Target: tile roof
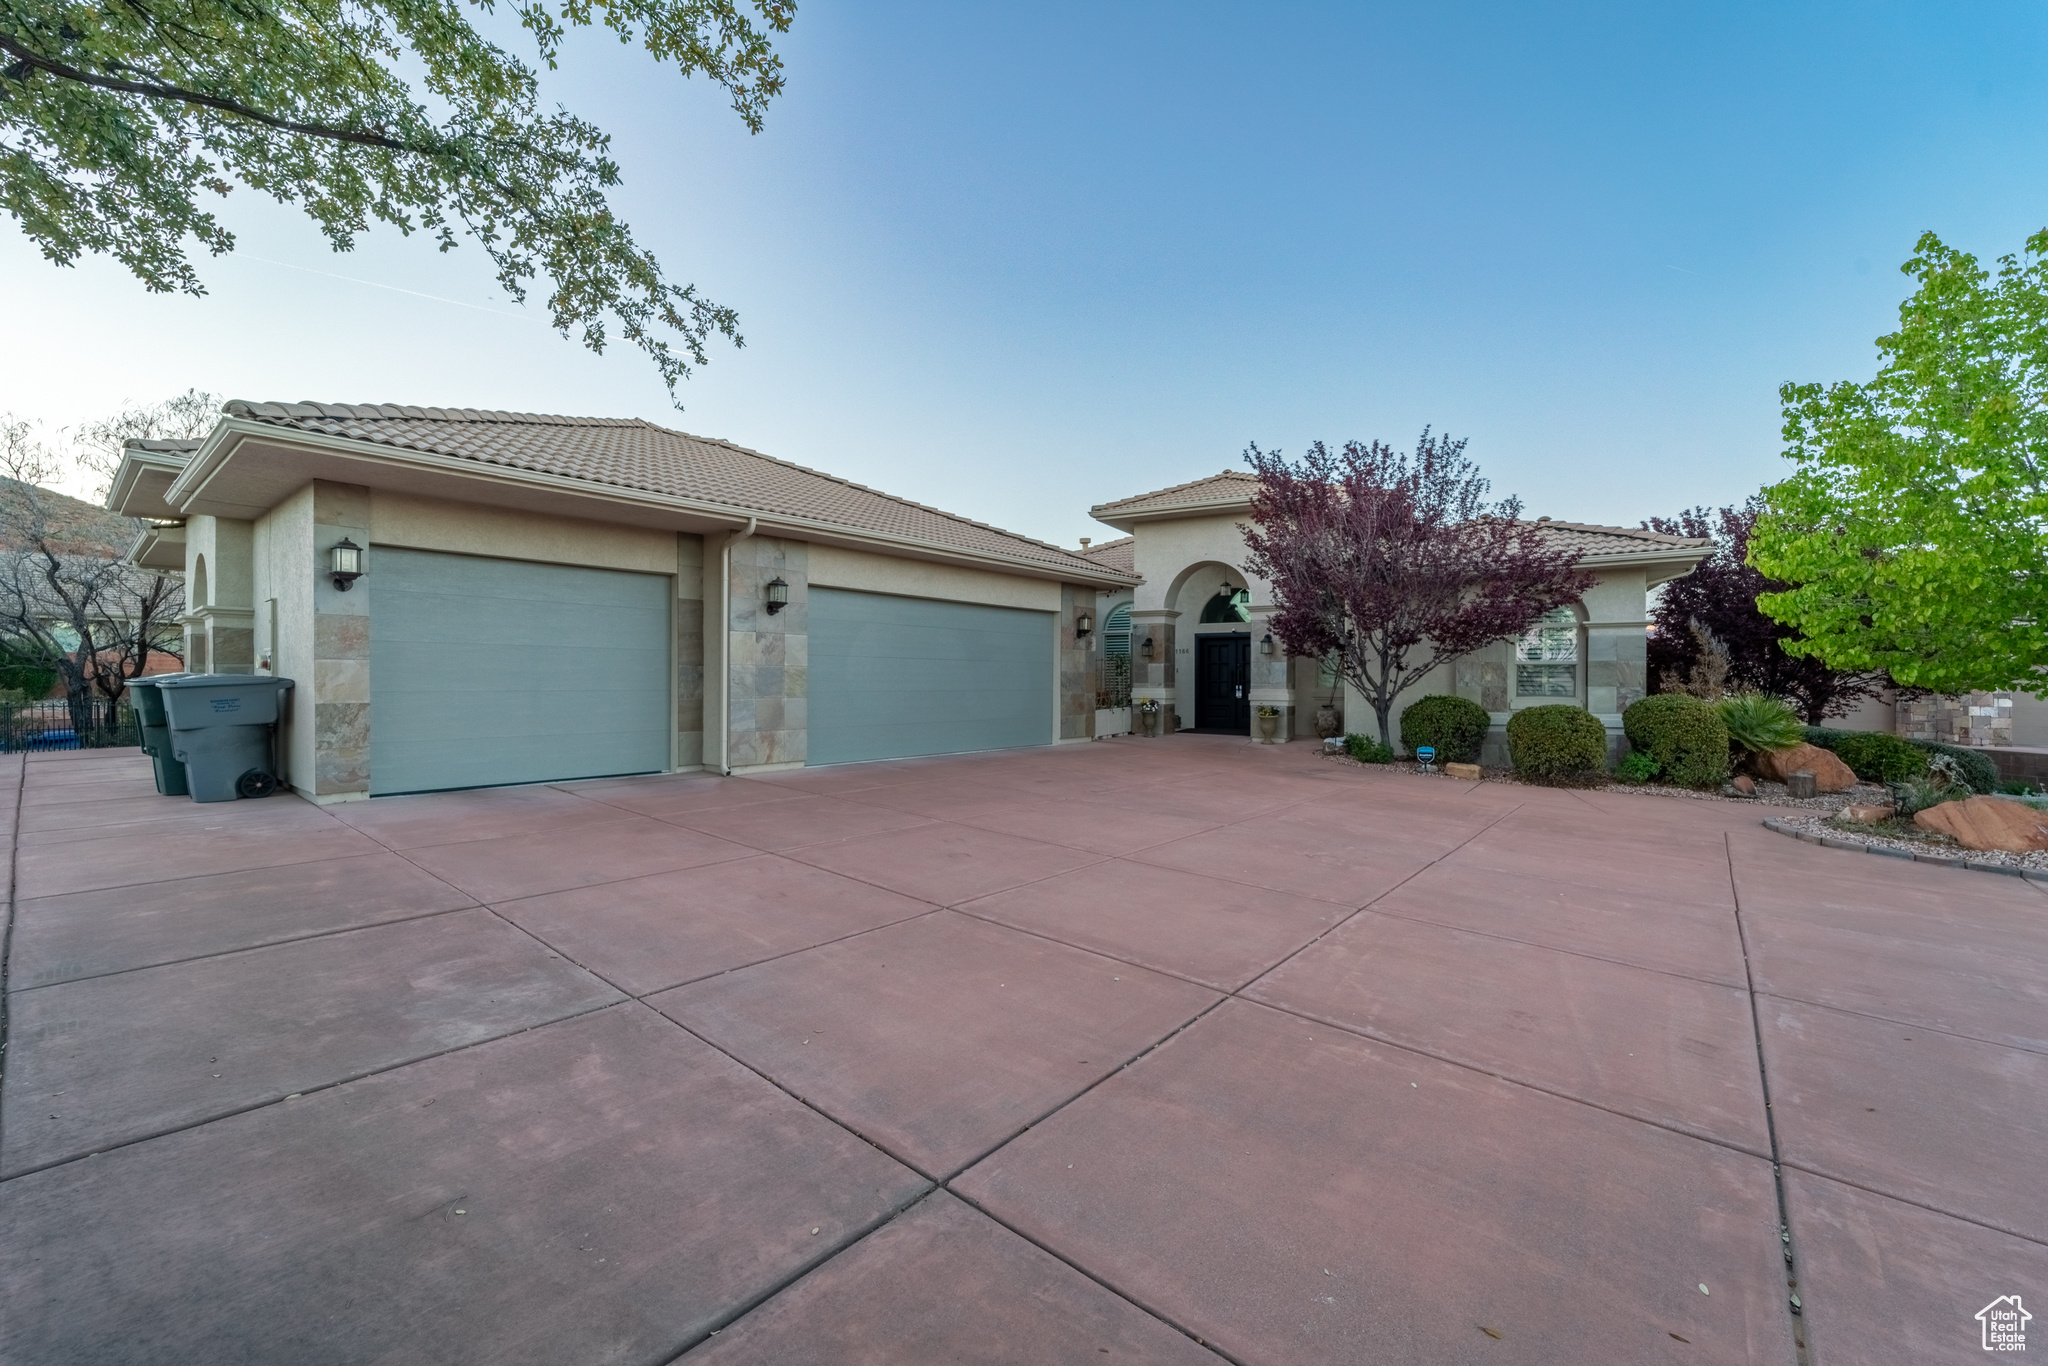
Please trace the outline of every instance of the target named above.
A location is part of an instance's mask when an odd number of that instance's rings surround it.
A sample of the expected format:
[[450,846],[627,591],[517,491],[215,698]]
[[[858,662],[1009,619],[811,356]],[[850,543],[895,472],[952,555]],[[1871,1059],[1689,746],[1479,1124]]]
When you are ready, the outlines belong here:
[[1135,574],[1134,557],[1135,539],[1127,535],[1121,538],[1086,546],[1078,552],[1084,558],[1127,574]]
[[165,454],[192,455],[204,444],[202,439],[157,439],[129,438],[123,443],[125,448]]
[[303,431],[709,503],[751,515],[791,517],[1044,568],[1086,569],[1099,573],[1104,567],[1071,551],[888,494],[720,440],[678,432],[639,419],[597,418],[406,406],[234,401],[222,408],[230,416]]
[[1226,470],[1218,474],[1190,482],[1100,505],[1091,510],[1095,513],[1122,513],[1157,510],[1216,502],[1249,500],[1259,484],[1257,477],[1246,471]]
[[[1258,477],[1250,472],[1226,470],[1216,475],[1094,507],[1096,517],[1165,512],[1184,507],[1194,509],[1222,504],[1249,503],[1258,486]],[[1643,553],[1649,551],[1705,548],[1711,541],[1672,536],[1643,529],[1538,519],[1548,539],[1561,541],[1585,556]]]

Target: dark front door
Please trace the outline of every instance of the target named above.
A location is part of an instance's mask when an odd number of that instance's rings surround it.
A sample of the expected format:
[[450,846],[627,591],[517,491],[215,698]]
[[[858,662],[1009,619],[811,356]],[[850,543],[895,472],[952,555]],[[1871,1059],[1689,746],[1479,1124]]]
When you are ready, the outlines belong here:
[[1196,636],[1196,729],[1248,735],[1250,730],[1249,634],[1213,635]]

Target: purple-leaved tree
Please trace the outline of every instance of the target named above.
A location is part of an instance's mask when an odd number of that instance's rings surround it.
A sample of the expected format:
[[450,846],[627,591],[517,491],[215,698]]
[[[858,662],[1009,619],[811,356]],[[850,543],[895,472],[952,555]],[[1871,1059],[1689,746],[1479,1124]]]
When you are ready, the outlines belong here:
[[1337,453],[1315,442],[1297,464],[1252,445],[1244,457],[1261,480],[1245,535],[1250,552],[1245,568],[1271,584],[1276,608],[1269,627],[1290,653],[1330,659],[1375,711],[1381,743],[1392,745],[1391,718],[1396,699],[1434,668],[1496,641],[1519,636],[1545,612],[1577,601],[1595,580],[1576,566],[1576,554],[1521,518],[1518,499],[1488,502],[1490,486],[1464,454],[1465,443],[1424,431],[1411,458],[1380,442],[1349,442]]

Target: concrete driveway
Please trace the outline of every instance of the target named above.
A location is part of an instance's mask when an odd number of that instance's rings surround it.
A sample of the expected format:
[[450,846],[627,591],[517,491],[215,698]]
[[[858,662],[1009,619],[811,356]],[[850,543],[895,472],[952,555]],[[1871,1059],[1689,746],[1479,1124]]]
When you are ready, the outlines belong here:
[[2008,1294],[2048,1317],[2048,895],[2029,882],[1816,848],[1763,831],[1752,807],[1406,777],[1206,736],[739,777],[663,777],[391,799],[320,809],[289,797],[208,807],[157,796],[133,753],[11,756],[0,762],[0,816],[15,830],[0,1179],[0,1359],[8,1363],[451,1363],[1360,1362],[1925,1364],[1982,1360],[1978,1310]]

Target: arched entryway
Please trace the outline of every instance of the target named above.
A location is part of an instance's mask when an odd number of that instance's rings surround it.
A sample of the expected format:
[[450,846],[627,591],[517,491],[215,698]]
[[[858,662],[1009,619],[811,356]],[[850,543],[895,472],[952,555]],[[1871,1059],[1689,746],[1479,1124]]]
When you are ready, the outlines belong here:
[[1241,573],[1222,564],[1201,564],[1184,571],[1175,584],[1174,597],[1183,621],[1188,622],[1190,693],[1192,729],[1199,732],[1248,735],[1251,729],[1251,594]]

